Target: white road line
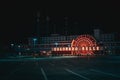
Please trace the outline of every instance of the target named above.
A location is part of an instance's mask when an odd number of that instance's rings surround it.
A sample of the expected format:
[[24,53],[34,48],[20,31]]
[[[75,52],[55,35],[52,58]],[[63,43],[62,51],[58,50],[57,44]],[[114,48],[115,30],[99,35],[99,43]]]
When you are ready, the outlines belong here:
[[52,63],[48,63],[53,66],[55,65]]
[[79,74],[72,71],[68,69],[65,69],[66,71],[71,73],[82,78],[86,80],[90,80],[90,79]]
[[90,71],[91,71],[103,74],[115,77],[120,78],[120,76],[112,74],[113,73],[109,73],[98,70],[94,69],[90,69]]
[[41,70],[41,71],[43,75],[45,80],[49,80],[48,79],[42,67]]

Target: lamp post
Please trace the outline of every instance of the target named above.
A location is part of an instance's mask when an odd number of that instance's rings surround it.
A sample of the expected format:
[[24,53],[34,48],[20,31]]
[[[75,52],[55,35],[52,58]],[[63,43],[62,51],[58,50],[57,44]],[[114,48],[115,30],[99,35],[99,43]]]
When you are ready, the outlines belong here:
[[33,42],[34,46],[35,48],[36,40],[38,39],[34,38],[33,40],[34,44]]
[[38,39],[34,38],[33,39],[34,51],[35,53],[35,45],[37,40]]
[[56,42],[55,44],[57,48],[58,43]]

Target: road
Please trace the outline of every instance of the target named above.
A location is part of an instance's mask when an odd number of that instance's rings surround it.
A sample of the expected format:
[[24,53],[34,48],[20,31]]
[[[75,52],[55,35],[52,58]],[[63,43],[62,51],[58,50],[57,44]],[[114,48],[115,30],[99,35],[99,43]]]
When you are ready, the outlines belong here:
[[58,58],[60,57],[52,58],[34,58],[16,59],[0,59],[0,80],[120,80],[120,56],[92,56],[88,57],[82,56],[80,57],[68,57]]

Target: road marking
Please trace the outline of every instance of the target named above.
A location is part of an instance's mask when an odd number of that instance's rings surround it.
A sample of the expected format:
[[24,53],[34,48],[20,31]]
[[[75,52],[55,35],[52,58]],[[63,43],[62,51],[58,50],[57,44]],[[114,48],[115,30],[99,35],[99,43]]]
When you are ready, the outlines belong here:
[[53,66],[55,65],[52,63],[48,63]]
[[94,69],[90,69],[90,71],[91,71],[103,74],[115,77],[120,78],[120,76],[112,74],[113,73],[109,73],[98,70]]
[[48,80],[46,75],[42,67],[41,70],[41,71],[43,75],[45,80]]
[[68,69],[65,69],[66,71],[71,73],[82,78],[86,80],[90,80],[90,79],[79,74],[72,71]]

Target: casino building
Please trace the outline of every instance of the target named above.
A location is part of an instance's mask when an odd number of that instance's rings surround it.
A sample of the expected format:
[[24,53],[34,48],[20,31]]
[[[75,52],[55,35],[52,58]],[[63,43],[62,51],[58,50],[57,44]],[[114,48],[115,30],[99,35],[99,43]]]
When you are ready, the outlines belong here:
[[94,29],[94,34],[92,35],[87,34],[75,35],[68,35],[68,36],[56,34],[51,34],[51,36],[37,38],[37,37],[28,38],[28,44],[24,44],[14,45],[14,47],[15,51],[21,55],[25,55],[42,56],[61,56],[65,55],[69,56],[74,55],[78,56],[83,55],[102,55],[115,54],[119,54],[120,52],[120,43],[118,39],[115,39],[119,37],[120,36],[113,33],[105,34],[101,33],[100,29]]
[[[97,44],[96,40],[90,35],[75,35],[65,36],[61,36],[57,34],[53,34],[49,37],[41,37],[40,40],[38,39],[33,38],[29,39],[29,45],[36,49],[35,51],[37,52],[44,53],[51,53],[53,55],[92,55],[94,52],[99,50],[99,46]],[[39,43],[40,42],[42,43]]]
[[[104,33],[99,29],[94,29],[93,31],[94,33],[92,35],[88,34],[72,35],[67,35],[53,34],[49,35],[51,36],[38,37],[34,37],[28,38],[28,44],[11,45],[12,49],[14,49],[20,55],[26,55],[43,56],[55,56],[60,55],[58,56],[67,55],[93,55],[110,54],[119,54],[120,52],[120,38],[119,40],[120,35],[113,33]],[[37,25],[39,28],[39,19],[40,15],[38,13],[37,18]],[[49,21],[49,20],[48,16],[46,20]],[[67,22],[65,24],[67,27]]]

